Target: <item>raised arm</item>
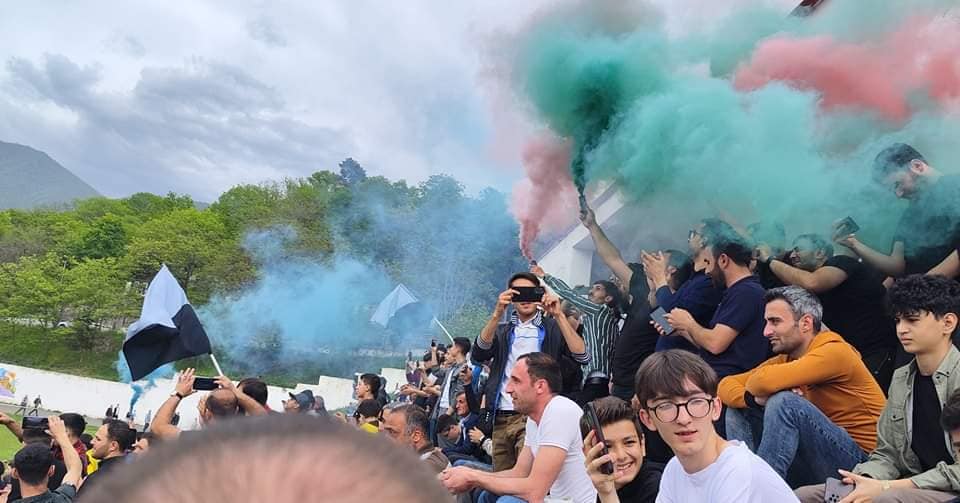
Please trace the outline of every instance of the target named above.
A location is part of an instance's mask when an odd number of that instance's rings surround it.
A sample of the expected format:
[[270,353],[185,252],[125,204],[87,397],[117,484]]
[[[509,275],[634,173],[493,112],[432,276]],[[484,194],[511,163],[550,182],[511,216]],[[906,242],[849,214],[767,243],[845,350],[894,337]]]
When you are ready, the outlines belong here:
[[83,465],[79,455],[69,439],[64,422],[57,416],[50,416],[48,419],[48,431],[57,443],[62,451],[67,471],[62,480],[62,484],[69,484],[75,487],[77,486],[82,476]]
[[840,236],[834,239],[837,243],[847,247],[868,263],[887,276],[896,277],[902,276],[906,267],[904,255],[904,245],[902,241],[895,241],[890,255],[886,255],[871,248],[858,240],[854,233],[846,236]]
[[941,275],[950,278],[954,278],[960,275],[960,257],[958,257],[958,251],[954,250],[951,254],[946,257],[942,262],[925,274],[930,275]]
[[180,431],[177,427],[172,424],[173,418],[182,399],[194,393],[193,385],[195,378],[195,372],[193,368],[188,368],[180,373],[175,389],[175,393],[166,400],[161,406],[151,424],[150,430],[159,437],[164,438],[175,438],[179,435]]
[[589,362],[589,358],[583,338],[579,336],[570,324],[563,312],[561,308],[559,298],[552,296],[547,296],[544,300],[544,307],[547,313],[553,316],[559,327],[565,342],[573,357],[578,363],[585,364]]
[[598,315],[604,306],[592,302],[580,295],[567,285],[564,281],[560,279],[545,273],[541,266],[535,265],[531,267],[531,272],[539,277],[558,295],[563,299],[578,307],[584,314],[588,314],[594,316]]
[[607,237],[596,221],[595,214],[592,209],[587,208],[585,212],[581,214],[581,222],[588,230],[594,243],[597,253],[601,259],[621,281],[624,285],[629,285],[633,274],[633,272],[623,258],[621,253],[616,247]]
[[226,389],[234,393],[239,405],[244,412],[249,416],[266,415],[267,411],[263,406],[236,386],[233,383],[228,377],[221,375],[216,378],[216,382],[221,388]]

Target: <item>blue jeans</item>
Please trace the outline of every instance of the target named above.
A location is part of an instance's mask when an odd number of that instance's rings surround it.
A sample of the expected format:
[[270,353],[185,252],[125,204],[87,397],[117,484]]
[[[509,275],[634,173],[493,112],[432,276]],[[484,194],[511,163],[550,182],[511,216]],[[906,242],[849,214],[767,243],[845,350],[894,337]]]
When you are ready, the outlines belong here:
[[459,459],[452,462],[452,466],[456,467],[461,466],[465,466],[474,469],[488,472],[492,472],[493,468],[491,464],[484,463],[479,461],[467,459]]
[[494,494],[487,491],[480,492],[478,503],[526,503],[526,501],[521,499],[514,496],[499,496]]
[[837,469],[851,469],[855,465],[868,459],[866,454],[844,429],[834,424],[814,405],[802,397],[790,391],[783,391],[770,395],[763,410],[726,408],[726,431],[728,439],[742,440],[794,488],[800,485],[823,483],[828,477],[837,477]]

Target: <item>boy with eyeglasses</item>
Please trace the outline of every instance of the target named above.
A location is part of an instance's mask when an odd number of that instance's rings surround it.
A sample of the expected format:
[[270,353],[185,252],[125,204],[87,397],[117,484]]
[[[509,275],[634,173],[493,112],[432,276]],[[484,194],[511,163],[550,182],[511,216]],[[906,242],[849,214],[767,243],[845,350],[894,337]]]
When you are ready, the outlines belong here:
[[729,503],[794,502],[798,501],[788,486],[772,468],[740,442],[725,440],[718,435],[712,423],[720,418],[721,405],[717,396],[718,378],[713,369],[700,357],[684,350],[670,350],[650,355],[636,373],[636,392],[640,407],[640,419],[649,428],[658,432],[675,453],[675,457],[669,461],[661,479],[660,491],[657,498],[658,503],[684,502]]

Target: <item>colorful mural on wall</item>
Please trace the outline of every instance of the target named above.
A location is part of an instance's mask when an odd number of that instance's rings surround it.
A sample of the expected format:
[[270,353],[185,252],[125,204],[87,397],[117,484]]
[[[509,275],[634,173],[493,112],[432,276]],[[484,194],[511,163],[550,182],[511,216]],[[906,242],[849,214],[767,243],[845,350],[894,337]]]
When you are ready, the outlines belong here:
[[16,391],[16,373],[2,368],[0,368],[0,397],[14,398]]

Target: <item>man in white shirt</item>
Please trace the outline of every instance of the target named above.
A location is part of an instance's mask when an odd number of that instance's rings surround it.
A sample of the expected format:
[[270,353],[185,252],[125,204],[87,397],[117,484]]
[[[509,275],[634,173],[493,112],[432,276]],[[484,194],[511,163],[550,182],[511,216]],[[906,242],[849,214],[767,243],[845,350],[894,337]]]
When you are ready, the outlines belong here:
[[699,356],[684,350],[668,350],[650,355],[637,371],[635,382],[637,398],[640,404],[640,419],[648,428],[658,431],[675,454],[663,472],[657,503],[683,503],[688,502],[731,503],[798,502],[797,498],[788,486],[770,466],[740,442],[725,440],[718,435],[713,424],[721,415],[721,403],[717,396],[718,378],[713,369]]
[[441,480],[450,492],[461,493],[474,489],[481,489],[479,503],[531,501],[544,501],[548,494],[550,499],[578,503],[593,503],[596,499],[596,492],[586,472],[579,427],[582,411],[574,402],[557,394],[561,384],[560,368],[556,361],[546,353],[534,352],[519,357],[512,369],[506,389],[510,393],[514,409],[528,416],[526,423],[525,444],[514,467],[509,470],[491,473],[464,467],[457,467],[446,470],[441,474]]

